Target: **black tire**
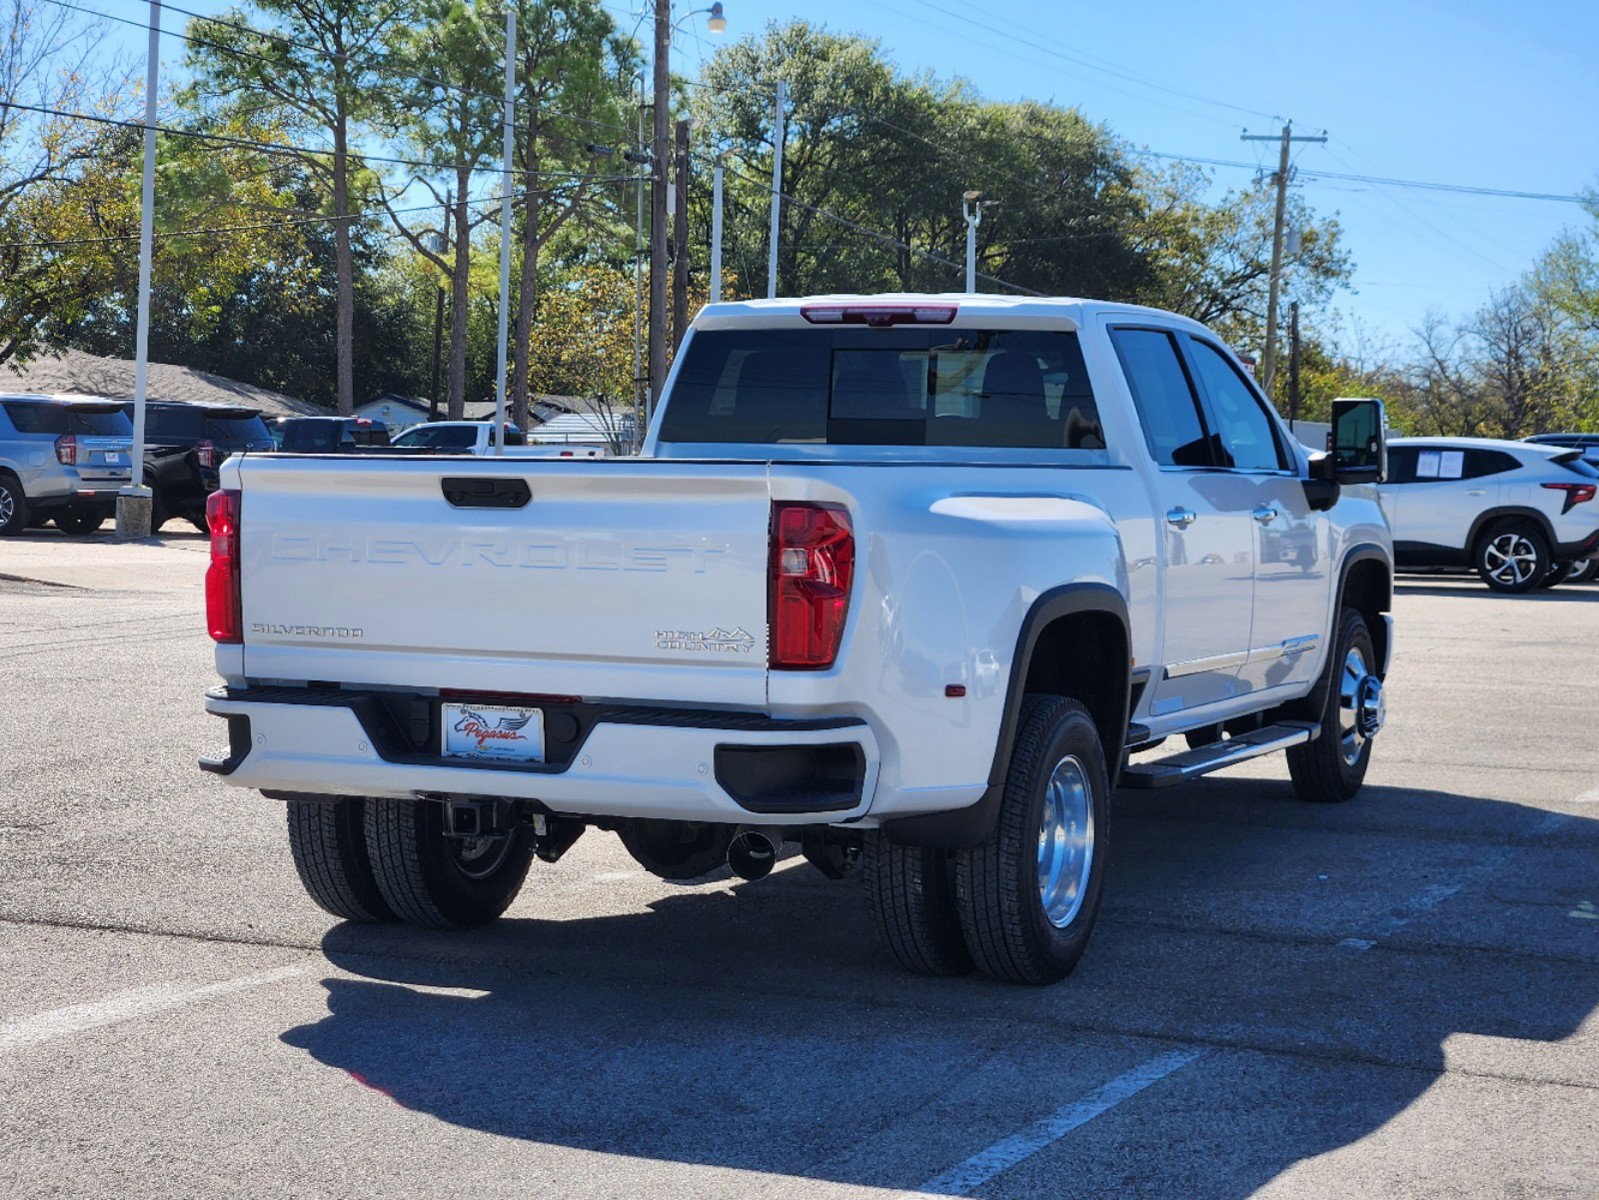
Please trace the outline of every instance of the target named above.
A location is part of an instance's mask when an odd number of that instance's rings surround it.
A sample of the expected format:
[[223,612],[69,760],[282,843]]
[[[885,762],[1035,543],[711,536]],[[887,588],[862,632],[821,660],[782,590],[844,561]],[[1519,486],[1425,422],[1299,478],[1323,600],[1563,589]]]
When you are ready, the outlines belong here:
[[1555,562],[1536,586],[1540,589],[1549,589],[1571,580],[1575,572],[1577,564],[1569,562]]
[[1352,799],[1362,785],[1370,762],[1373,739],[1363,736],[1346,737],[1346,727],[1353,718],[1350,686],[1346,686],[1346,669],[1351,669],[1352,655],[1358,654],[1366,675],[1375,671],[1379,663],[1369,628],[1360,612],[1351,608],[1342,610],[1333,650],[1306,706],[1321,726],[1321,735],[1312,742],[1289,748],[1286,755],[1294,791],[1303,800],[1319,803],[1341,803]]
[[104,510],[66,510],[55,514],[53,521],[59,531],[70,536],[81,536],[96,532],[100,529],[108,515]]
[[1574,565],[1573,572],[1566,582],[1576,584],[1587,583],[1599,578],[1599,558],[1594,558]]
[[1498,523],[1481,535],[1474,550],[1474,564],[1481,579],[1490,589],[1509,594],[1521,594],[1537,586],[1550,570],[1552,559],[1548,542],[1541,530],[1530,521],[1514,519]]
[[297,872],[308,895],[324,910],[337,917],[354,922],[374,922],[394,920],[394,915],[377,886],[366,848],[362,798],[348,798],[324,801],[288,801],[287,822],[290,846]]
[[515,898],[526,876],[535,846],[527,826],[519,826],[504,839],[483,839],[474,844],[444,837],[443,805],[423,800],[370,799],[365,802],[365,841],[379,891],[398,918],[410,924],[442,928],[464,928],[484,925],[501,916]]
[[160,490],[152,488],[151,505],[151,535],[158,533],[171,516]]
[[926,976],[949,976],[969,973],[975,964],[966,946],[955,901],[954,864],[948,851],[900,846],[881,833],[867,833],[863,847],[862,870],[867,900],[880,945],[903,969]]
[[[1097,916],[1109,844],[1109,781],[1100,734],[1086,708],[1077,699],[1032,694],[1024,699],[994,834],[986,845],[956,853],[956,900],[966,944],[978,968],[995,979],[1036,985],[1056,982],[1071,972],[1084,952]],[[1078,872],[1070,907],[1061,912],[1059,927],[1047,916],[1039,882],[1039,854],[1046,804],[1052,778],[1059,769],[1082,788],[1087,846],[1086,872]]]
[[203,510],[189,513],[185,517],[194,527],[199,532],[206,535],[210,535],[210,529]]
[[9,537],[19,535],[30,525],[30,510],[24,491],[15,476],[5,472],[0,472],[0,537]]

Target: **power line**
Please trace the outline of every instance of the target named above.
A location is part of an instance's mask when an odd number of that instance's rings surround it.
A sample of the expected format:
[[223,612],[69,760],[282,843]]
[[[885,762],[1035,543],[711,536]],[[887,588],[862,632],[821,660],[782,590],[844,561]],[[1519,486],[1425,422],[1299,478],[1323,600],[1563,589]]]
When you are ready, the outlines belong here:
[[[330,224],[341,220],[356,220],[354,216],[342,218],[335,215],[320,215],[315,217],[292,218],[278,221],[155,232],[155,239],[166,240],[202,236],[293,228],[321,224]],[[57,240],[0,243],[0,250],[26,249],[49,249],[137,241],[140,234],[129,234]],[[392,210],[396,214],[438,210],[437,203]],[[495,197],[479,203],[498,203],[502,197]]]
[[[1470,195],[1580,204],[1586,203],[1584,196],[1576,195],[1404,179],[1349,172],[1337,172],[1295,167],[1294,175],[1308,179],[1359,183],[1377,186],[1410,188]],[[1138,149],[1131,152],[1141,157],[1255,171],[1263,169],[1259,163]]]
[[[1059,40],[1048,37],[1035,28],[1023,27],[1014,22],[1004,21],[1008,25],[1022,30],[1022,35],[1000,34],[1031,48],[1043,43],[1053,46],[1055,55],[1088,69],[1101,72],[1135,84],[1232,111],[1273,120],[1281,120],[1280,116],[1177,88],[1130,70],[1104,58],[1071,48]],[[970,15],[947,7],[932,0],[914,0],[923,6],[964,21],[972,21]],[[985,20],[991,26],[997,21],[993,14],[985,14]]]
[[[335,59],[349,59],[349,53],[335,52],[276,33],[240,23],[203,15],[171,4],[162,4],[165,8],[197,20]],[[374,58],[370,63],[377,74],[422,84],[501,106],[504,99],[425,76],[399,71]],[[200,47],[214,50],[234,58],[252,61],[267,66],[279,65],[259,54],[164,27],[161,35]],[[149,29],[147,23],[63,0],[45,0],[58,7],[143,30]],[[610,131],[629,133],[623,126],[540,106],[541,118],[553,117]],[[581,139],[545,128],[544,136],[576,145],[584,145]]]
[[[270,142],[158,124],[155,129],[159,133],[290,157],[337,157],[336,150]],[[441,163],[348,151],[349,156],[360,161],[408,166],[433,171],[502,174],[502,167]],[[69,119],[138,130],[147,128],[142,120],[122,119],[9,101],[8,108]],[[513,169],[511,173],[525,179],[552,176],[563,176],[568,183],[631,180],[633,176],[575,172],[530,171]]]

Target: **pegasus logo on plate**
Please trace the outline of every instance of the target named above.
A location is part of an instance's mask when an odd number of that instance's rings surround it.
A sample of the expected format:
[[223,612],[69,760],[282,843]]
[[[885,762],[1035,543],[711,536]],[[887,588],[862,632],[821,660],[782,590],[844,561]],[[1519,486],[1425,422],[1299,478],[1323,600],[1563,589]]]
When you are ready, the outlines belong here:
[[730,631],[718,627],[708,632],[677,630],[657,630],[656,648],[662,650],[691,651],[734,654],[747,654],[754,648],[755,638],[741,627]]
[[486,717],[470,709],[463,709],[461,717],[454,726],[454,731],[476,739],[477,747],[481,751],[489,741],[512,742],[529,740],[520,732],[531,720],[531,713],[518,716],[500,715],[492,726]]

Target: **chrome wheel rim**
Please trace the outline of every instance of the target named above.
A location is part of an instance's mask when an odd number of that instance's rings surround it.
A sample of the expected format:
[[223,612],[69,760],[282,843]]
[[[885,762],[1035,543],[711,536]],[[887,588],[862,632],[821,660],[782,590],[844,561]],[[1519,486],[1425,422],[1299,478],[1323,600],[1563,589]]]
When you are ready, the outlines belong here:
[[1381,680],[1370,672],[1363,651],[1357,646],[1351,647],[1345,658],[1339,680],[1339,738],[1341,755],[1346,765],[1353,766],[1359,759],[1367,744],[1380,730],[1385,720],[1385,700]]
[[0,485],[0,526],[8,525],[15,515],[15,501],[8,487]]
[[1063,929],[1070,925],[1081,909],[1092,866],[1094,847],[1094,829],[1092,795],[1083,763],[1075,756],[1066,756],[1055,766],[1046,785],[1037,856],[1038,889],[1044,914],[1052,926]]
[[1508,532],[1497,535],[1491,539],[1484,550],[1484,564],[1488,575],[1496,581],[1511,586],[1521,586],[1532,578],[1537,566],[1537,553],[1530,541],[1523,534]]

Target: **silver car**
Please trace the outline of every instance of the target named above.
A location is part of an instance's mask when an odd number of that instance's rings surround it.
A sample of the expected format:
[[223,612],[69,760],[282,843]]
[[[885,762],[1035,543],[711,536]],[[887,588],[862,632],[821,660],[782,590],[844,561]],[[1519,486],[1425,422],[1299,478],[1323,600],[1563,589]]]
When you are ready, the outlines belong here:
[[0,392],[0,537],[13,536],[30,526],[51,518],[64,533],[85,533],[97,528],[114,510],[117,492],[131,480],[132,426],[117,400]]

